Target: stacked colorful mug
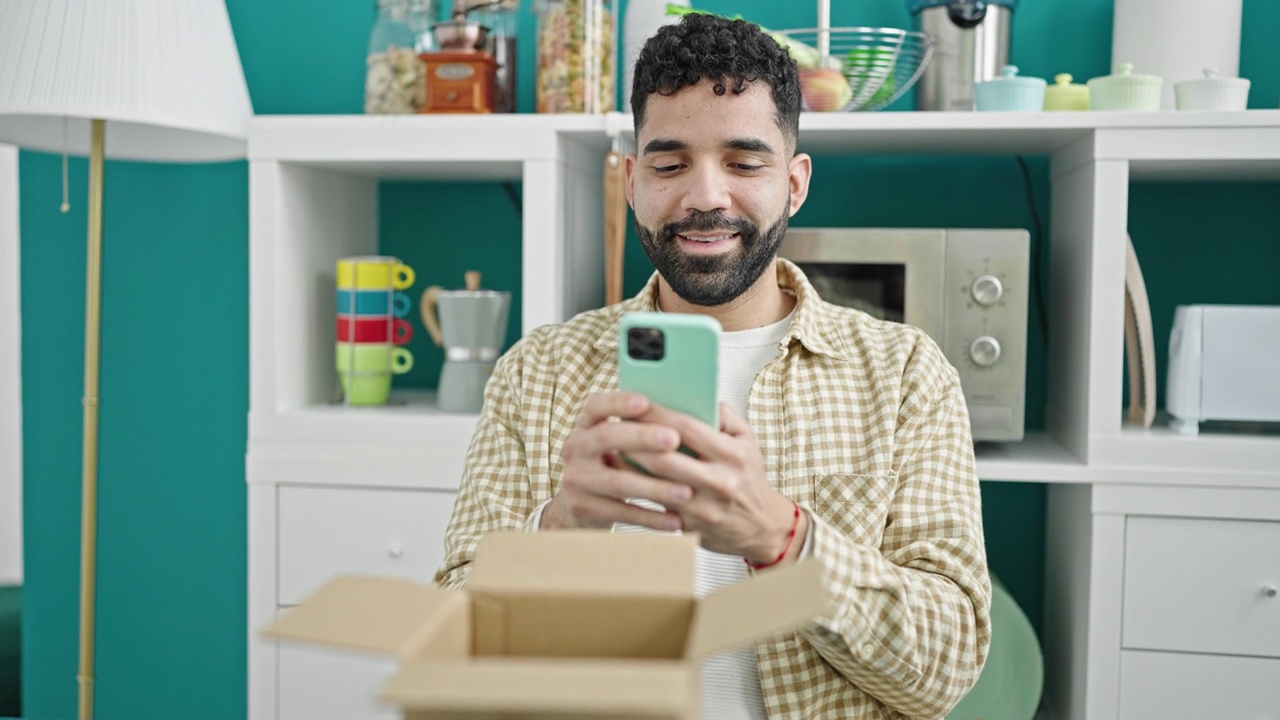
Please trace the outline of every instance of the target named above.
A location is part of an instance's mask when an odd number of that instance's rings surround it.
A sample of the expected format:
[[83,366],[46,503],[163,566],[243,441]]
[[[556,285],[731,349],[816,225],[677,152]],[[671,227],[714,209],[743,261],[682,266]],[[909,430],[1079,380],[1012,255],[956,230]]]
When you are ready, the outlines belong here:
[[405,317],[410,311],[411,301],[404,291],[414,283],[415,271],[392,256],[356,256],[342,258],[337,261],[337,322],[336,367],[342,384],[344,403],[351,405],[383,405],[388,399],[393,375],[402,374],[412,369],[413,356],[407,348],[401,347],[413,338],[413,326]]

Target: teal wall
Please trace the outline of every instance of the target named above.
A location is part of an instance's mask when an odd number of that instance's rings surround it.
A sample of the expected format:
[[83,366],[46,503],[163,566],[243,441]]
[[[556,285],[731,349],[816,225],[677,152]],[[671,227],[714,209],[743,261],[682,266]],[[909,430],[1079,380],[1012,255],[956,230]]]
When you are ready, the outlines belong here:
[[[248,399],[248,189],[245,163],[181,166],[107,163],[99,574],[98,714],[101,718],[240,718],[246,705],[246,541],[244,461]],[[86,162],[71,160],[72,213],[60,214],[60,158],[24,151],[21,155],[26,572],[24,698],[28,718],[74,718],[76,703]],[[1132,189],[1131,228],[1149,283],[1158,347],[1164,347],[1173,305],[1191,302],[1279,303],[1280,184],[1138,185]],[[1031,226],[1025,191],[1015,158],[819,158],[813,192],[796,225]],[[372,0],[227,0],[257,113],[359,113]],[[383,249],[404,256],[419,269],[417,291],[431,283],[459,287],[463,270],[480,269],[489,287],[520,291],[518,185],[387,183],[382,190]],[[1108,72],[1112,0],[1024,0],[1015,15],[1013,59],[1026,75],[1045,77],[1067,70],[1082,79]],[[983,483],[990,563],[1039,628],[1041,620],[1045,487],[1039,484]],[[1253,80],[1251,107],[1275,108],[1280,97],[1280,53],[1273,41],[1280,5],[1270,0],[1246,0],[1240,74]],[[717,12],[738,12],[773,28],[813,26],[812,4],[710,0],[697,6]],[[902,0],[867,0],[833,7],[834,25],[909,25]],[[1033,319],[1028,388],[1029,427],[1043,427],[1045,351]],[[527,0],[521,25],[520,110],[532,109],[531,59],[534,23]],[[420,332],[414,343],[420,365],[405,382],[433,386],[439,363]],[[1029,157],[1038,212],[1048,228],[1047,160]],[[634,241],[628,249],[626,290],[635,292],[652,269]]]

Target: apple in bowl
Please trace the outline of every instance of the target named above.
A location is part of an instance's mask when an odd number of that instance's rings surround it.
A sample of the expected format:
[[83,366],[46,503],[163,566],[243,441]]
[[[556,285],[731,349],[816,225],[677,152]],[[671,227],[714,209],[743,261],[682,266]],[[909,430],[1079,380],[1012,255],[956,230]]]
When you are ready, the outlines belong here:
[[849,103],[853,96],[853,92],[848,80],[839,68],[827,67],[800,70],[799,75],[802,95],[807,109],[819,112],[839,111]]

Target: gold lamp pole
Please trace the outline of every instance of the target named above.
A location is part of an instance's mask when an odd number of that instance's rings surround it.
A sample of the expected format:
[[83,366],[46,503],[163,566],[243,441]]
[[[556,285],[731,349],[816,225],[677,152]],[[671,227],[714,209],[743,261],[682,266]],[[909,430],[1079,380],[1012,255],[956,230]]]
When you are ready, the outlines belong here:
[[[95,711],[96,593],[97,582],[101,297],[105,159],[110,158],[154,162],[220,162],[245,158],[248,122],[253,112],[225,0],[0,0],[0,46],[7,53],[0,65],[0,141],[39,151],[89,157],[89,180],[84,363],[79,667],[77,675],[79,719],[92,720]],[[114,127],[110,146],[105,142],[106,121]]]
[[79,673],[77,677],[79,689],[79,720],[93,720],[96,602],[98,453],[102,248],[105,147],[105,121],[93,118],[89,179],[87,259],[83,419],[82,527]]

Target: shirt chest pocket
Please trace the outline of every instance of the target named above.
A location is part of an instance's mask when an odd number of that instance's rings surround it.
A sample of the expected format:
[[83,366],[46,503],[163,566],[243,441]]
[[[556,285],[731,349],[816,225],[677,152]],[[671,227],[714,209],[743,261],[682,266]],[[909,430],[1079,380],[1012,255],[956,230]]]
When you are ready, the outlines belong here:
[[895,489],[896,475],[845,474],[816,475],[813,479],[813,505],[811,509],[827,522],[857,542],[879,548],[890,503]]

